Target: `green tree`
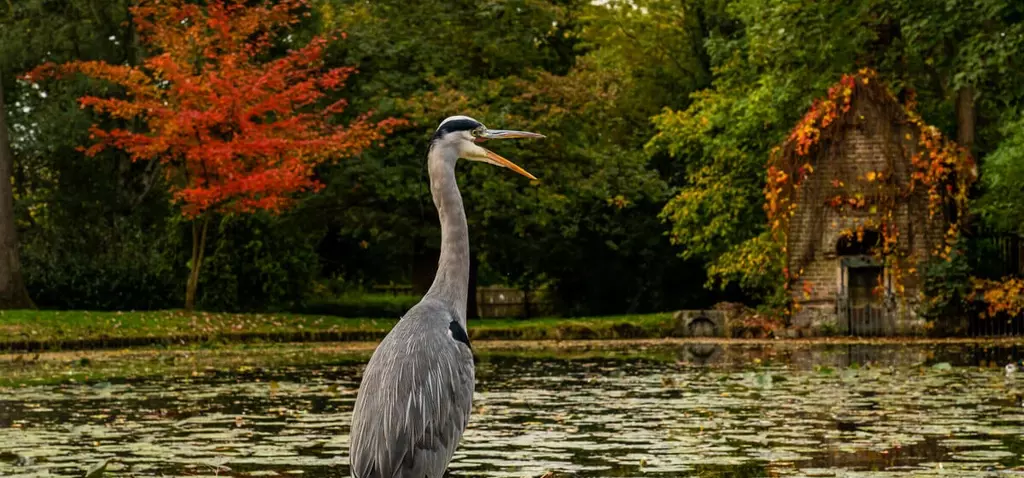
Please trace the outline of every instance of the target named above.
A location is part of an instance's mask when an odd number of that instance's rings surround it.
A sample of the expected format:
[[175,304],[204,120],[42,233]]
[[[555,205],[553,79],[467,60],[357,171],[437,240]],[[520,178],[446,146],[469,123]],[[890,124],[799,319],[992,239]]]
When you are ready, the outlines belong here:
[[681,256],[708,259],[713,278],[723,284],[738,280],[741,285],[757,286],[752,292],[771,295],[782,280],[775,267],[734,268],[737,259],[763,247],[764,218],[763,205],[764,167],[770,148],[779,143],[810,103],[810,99],[842,73],[854,68],[859,54],[874,38],[874,22],[869,1],[808,3],[791,0],[754,1],[738,0],[719,10],[706,10],[707,14],[722,15],[709,23],[721,26],[709,32],[705,45],[714,75],[710,88],[694,93],[688,109],[668,110],[654,118],[658,131],[647,146],[650,152],[667,154],[682,163],[684,178],[676,194],[667,204],[660,215],[672,225],[671,241],[681,247]]
[[544,132],[548,139],[533,144],[495,145],[541,179],[532,185],[510,180],[505,171],[466,164],[462,177],[475,249],[491,276],[532,290],[549,280],[571,313],[646,310],[659,306],[669,293],[660,287],[674,262],[657,261],[659,256],[670,253],[663,229],[654,218],[655,212],[666,196],[666,185],[648,166],[632,124],[627,120],[619,94],[630,89],[629,79],[613,71],[593,68],[588,59],[580,59],[576,67],[566,75],[539,72],[533,77],[493,80],[483,87],[484,91],[464,91],[445,86],[413,103],[420,108],[415,117],[464,111],[487,123]]
[[[548,140],[531,145],[495,145],[542,178],[536,186],[510,180],[505,171],[464,165],[460,177],[469,212],[473,247],[482,282],[514,284],[529,288],[550,283],[573,312],[604,312],[658,308],[695,299],[679,284],[694,277],[683,273],[685,260],[662,260],[672,253],[656,214],[666,197],[666,186],[641,150],[653,128],[648,119],[671,97],[689,101],[685,94],[707,79],[700,61],[683,60],[688,67],[643,65],[635,59],[642,52],[688,59],[693,44],[682,40],[659,46],[658,37],[692,27],[648,28],[621,4],[598,6],[585,2],[503,2],[485,7],[439,8],[439,1],[413,6],[386,1],[372,3],[326,2],[320,20],[347,30],[350,42],[337,45],[338,60],[360,66],[352,86],[361,92],[356,102],[412,118],[417,125],[387,140],[385,147],[337,168],[325,169],[327,189],[307,202],[310,217],[328,210],[331,245],[350,254],[335,271],[364,278],[395,274],[429,286],[438,242],[436,217],[426,184],[423,160],[430,134],[440,119],[452,114],[470,114],[491,126],[530,129],[548,134]],[[352,269],[357,263],[414,264],[413,270]],[[668,2],[659,3],[662,22],[676,17]],[[604,42],[607,32],[619,32]]]
[[626,114],[630,116],[642,116],[643,123],[664,108],[683,108],[688,105],[691,93],[708,85],[711,79],[710,60],[704,47],[709,25],[705,5],[699,0],[613,0],[586,8],[581,21],[580,46],[588,51],[587,56],[596,68],[614,71],[631,79],[631,88],[621,92],[620,102],[628,106]]
[[98,87],[83,80],[54,83],[44,90],[14,79],[43,61],[98,60],[121,64],[133,64],[139,56],[128,11],[129,1],[72,0],[56,4],[41,0],[0,3],[0,68],[5,78],[11,128],[16,133],[13,139],[15,213],[19,229],[25,280],[39,307],[114,308],[149,308],[170,306],[165,288],[174,282],[175,269],[162,244],[170,232],[168,198],[159,184],[163,177],[158,168],[132,163],[125,153],[111,152],[87,158],[75,149],[89,143],[88,128],[94,121],[89,112],[79,108],[74,99]]
[[[0,75],[4,78],[8,104],[12,105],[8,117],[14,137],[10,148],[13,160],[11,173],[14,177],[14,212],[20,235],[25,279],[29,288],[45,307],[48,294],[39,289],[40,253],[54,253],[62,248],[58,237],[84,238],[104,228],[104,222],[118,216],[109,214],[95,215],[81,213],[89,208],[117,211],[112,202],[123,196],[110,189],[129,188],[132,183],[119,173],[131,169],[126,162],[112,169],[96,163],[84,165],[74,157],[75,140],[88,135],[84,128],[76,130],[74,118],[81,118],[85,115],[74,106],[70,95],[51,94],[47,103],[41,93],[14,79],[43,58],[96,57],[110,54],[124,61],[126,39],[119,25],[125,20],[126,2],[105,2],[78,0],[62,3],[59,9],[44,1],[27,0],[22,2],[10,2],[0,5]],[[102,245],[111,243],[108,237],[97,241],[90,254],[102,255]],[[94,187],[107,190],[93,197],[74,195]],[[62,264],[65,271],[75,270],[71,261]],[[67,234],[54,232],[68,225]],[[110,182],[112,170],[119,181]],[[107,199],[101,203],[96,200],[100,197]],[[115,158],[101,158],[106,162]]]
[[694,94],[688,108],[668,110],[654,118],[658,131],[647,146],[650,152],[670,155],[684,168],[678,192],[666,205],[661,216],[672,225],[672,238],[683,256],[709,259],[713,283],[738,283],[759,289],[762,299],[774,294],[772,284],[781,285],[781,276],[771,267],[737,267],[736,261],[756,250],[770,251],[758,245],[764,241],[763,193],[764,169],[771,148],[778,144],[824,88],[842,75],[865,66],[875,67],[903,98],[913,90],[924,119],[949,133],[954,131],[977,152],[990,151],[1002,136],[997,126],[1009,106],[1020,102],[1019,64],[1021,5],[1004,0],[988,0],[981,2],[884,2],[876,0],[805,2],[798,0],[737,0],[703,3],[708,28],[704,43],[713,73],[711,86]]
[[[476,86],[490,78],[515,77],[532,68],[565,73],[575,57],[575,23],[581,1],[511,1],[486,5],[470,2],[426,2],[325,0],[318,4],[316,23],[309,28],[337,28],[346,32],[348,40],[334,44],[328,58],[335,63],[355,65],[360,72],[349,81],[353,114],[371,109],[381,115],[402,115],[419,108],[408,101],[452,81],[468,91],[484,91]],[[446,113],[436,110],[419,116],[420,123],[385,139],[383,148],[320,170],[326,187],[318,197],[310,197],[300,212],[329,232],[322,250],[331,256],[324,261],[326,274],[343,274],[354,282],[410,281],[424,291],[432,278],[439,242],[435,212],[425,180],[425,160],[429,135]],[[465,113],[453,104],[448,110]]]
[[1004,123],[1002,127],[1004,138],[993,152],[987,156],[983,165],[981,177],[985,188],[985,194],[977,201],[978,209],[985,221],[1000,231],[1024,235],[1024,115],[1018,114],[1016,117]]
[[922,114],[943,125],[960,144],[982,154],[992,150],[1001,135],[998,125],[1008,107],[1018,105],[1024,94],[1021,51],[1024,46],[1024,4],[1011,0],[899,0],[881,4],[886,20],[880,29],[891,45],[877,45],[887,50],[875,56],[889,63],[888,68],[898,82],[896,87],[909,86],[921,93]]
[[3,75],[0,71],[0,308],[30,308],[34,306],[24,285],[20,261],[19,246],[15,219],[11,181],[13,166],[13,156],[10,146],[6,109],[4,98]]

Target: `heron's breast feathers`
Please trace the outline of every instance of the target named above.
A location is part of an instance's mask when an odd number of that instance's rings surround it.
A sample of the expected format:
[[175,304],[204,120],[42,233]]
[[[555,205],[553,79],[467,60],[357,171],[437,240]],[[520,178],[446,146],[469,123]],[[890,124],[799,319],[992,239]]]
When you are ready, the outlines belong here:
[[352,469],[375,469],[387,476],[395,476],[393,472],[411,467],[415,470],[445,466],[451,457],[468,422],[475,379],[468,335],[458,321],[452,320],[446,329],[440,328],[436,317],[430,323],[426,321],[397,326],[376,351],[365,371],[357,402],[353,424],[352,449]]

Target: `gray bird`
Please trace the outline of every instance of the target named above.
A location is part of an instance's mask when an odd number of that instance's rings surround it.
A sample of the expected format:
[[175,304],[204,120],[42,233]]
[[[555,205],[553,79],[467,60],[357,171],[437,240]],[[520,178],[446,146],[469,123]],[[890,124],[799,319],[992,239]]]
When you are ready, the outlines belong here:
[[464,116],[452,116],[442,121],[432,137],[427,162],[431,193],[440,218],[442,240],[438,268],[434,281],[422,300],[404,315],[378,346],[365,369],[354,409],[350,443],[351,475],[357,478],[392,478],[399,477],[436,478],[444,475],[468,422],[475,382],[474,363],[466,327],[466,315],[470,256],[466,215],[455,177],[455,164],[460,158],[506,167],[531,179],[536,178],[512,162],[476,144],[490,139],[543,138],[541,134],[506,130],[490,130],[474,119]]

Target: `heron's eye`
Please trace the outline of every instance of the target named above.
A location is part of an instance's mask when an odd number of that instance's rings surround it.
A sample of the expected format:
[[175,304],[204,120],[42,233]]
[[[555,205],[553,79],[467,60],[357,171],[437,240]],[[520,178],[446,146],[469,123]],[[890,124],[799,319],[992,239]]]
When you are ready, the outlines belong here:
[[472,130],[471,131],[472,136],[476,137],[480,137],[483,133],[483,127],[479,127]]

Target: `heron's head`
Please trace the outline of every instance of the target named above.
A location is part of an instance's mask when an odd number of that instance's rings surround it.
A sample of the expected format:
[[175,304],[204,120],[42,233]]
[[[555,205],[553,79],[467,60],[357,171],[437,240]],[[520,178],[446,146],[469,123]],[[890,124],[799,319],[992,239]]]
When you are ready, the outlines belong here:
[[545,138],[540,134],[521,131],[489,129],[475,119],[462,115],[448,117],[439,125],[432,138],[432,147],[445,147],[454,148],[459,154],[459,158],[487,163],[508,168],[531,179],[537,179],[533,175],[507,159],[479,145],[488,140],[524,138]]

